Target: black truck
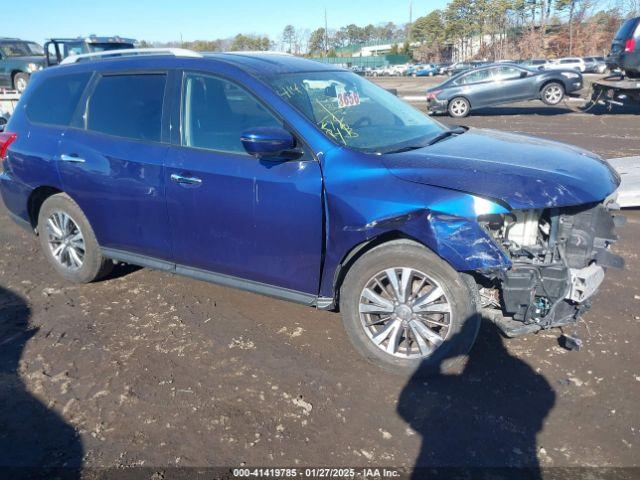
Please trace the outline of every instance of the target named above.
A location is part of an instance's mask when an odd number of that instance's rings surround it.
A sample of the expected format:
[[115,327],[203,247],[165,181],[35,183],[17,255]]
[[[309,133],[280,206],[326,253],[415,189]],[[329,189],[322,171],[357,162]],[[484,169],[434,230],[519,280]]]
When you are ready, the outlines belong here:
[[52,38],[45,43],[45,60],[47,66],[57,65],[69,56],[85,54],[97,52],[135,48],[135,40],[128,38],[122,38],[118,36],[106,37],[99,37],[92,35],[88,37],[66,38]]
[[606,64],[611,71],[618,69],[624,72],[627,77],[632,78],[640,78],[640,17],[635,17],[627,20],[623,23],[617,32],[613,40],[610,53],[606,58]]
[[625,21],[618,30],[612,42],[611,50],[605,60],[608,68],[613,72],[619,71],[619,76],[611,76],[601,80],[597,80],[592,83],[592,91],[591,102],[605,105],[609,108],[631,104],[640,105],[640,17],[634,17]]

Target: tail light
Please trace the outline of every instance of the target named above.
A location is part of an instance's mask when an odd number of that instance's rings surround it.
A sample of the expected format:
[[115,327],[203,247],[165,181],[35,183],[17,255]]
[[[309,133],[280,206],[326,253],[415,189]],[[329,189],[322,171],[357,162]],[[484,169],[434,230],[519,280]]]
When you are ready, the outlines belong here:
[[434,100],[435,100],[438,94],[442,92],[442,90],[434,90],[436,91],[427,92],[427,96],[426,97],[427,101]]
[[632,52],[635,50],[636,42],[635,38],[629,38],[631,39],[627,39],[625,45],[624,52]]
[[0,132],[0,162],[6,157],[9,146],[14,142],[18,135],[14,133],[5,132]]

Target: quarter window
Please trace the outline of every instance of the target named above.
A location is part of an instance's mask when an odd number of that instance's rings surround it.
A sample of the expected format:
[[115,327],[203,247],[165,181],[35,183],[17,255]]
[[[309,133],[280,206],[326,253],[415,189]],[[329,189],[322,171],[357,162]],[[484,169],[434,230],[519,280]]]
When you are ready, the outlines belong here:
[[277,119],[252,95],[238,85],[222,79],[198,74],[189,74],[185,76],[182,111],[182,145],[187,146],[227,152],[247,154],[240,140],[242,134],[245,130],[256,127],[283,127],[282,122]]
[[42,81],[28,99],[26,109],[26,113],[31,121],[50,125],[67,126],[70,122],[79,100],[91,75],[90,73],[77,74],[52,77]]
[[99,80],[89,101],[87,115],[87,129],[106,134],[138,140],[161,141],[161,131],[164,93],[166,81],[166,74],[132,74],[130,75],[118,75],[104,76]]

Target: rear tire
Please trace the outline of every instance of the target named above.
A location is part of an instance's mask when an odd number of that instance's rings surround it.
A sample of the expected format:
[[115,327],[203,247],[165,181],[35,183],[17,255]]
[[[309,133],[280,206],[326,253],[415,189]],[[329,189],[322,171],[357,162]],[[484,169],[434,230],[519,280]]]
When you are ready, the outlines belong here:
[[79,206],[67,194],[61,193],[47,198],[42,205],[38,217],[38,231],[41,248],[46,258],[59,275],[74,283],[90,283],[107,275],[113,267],[112,261],[103,257],[94,233],[88,221]]
[[454,118],[462,118],[466,117],[469,113],[471,109],[470,103],[466,98],[462,97],[455,97],[449,101],[447,108],[449,115]]
[[[354,347],[369,361],[392,373],[402,375],[426,376],[441,373],[461,373],[467,361],[467,355],[474,343],[480,326],[480,319],[476,308],[477,288],[471,277],[459,273],[431,251],[413,241],[401,240],[384,244],[364,254],[350,269],[341,288],[340,307],[346,332]],[[385,313],[370,313],[381,304]],[[389,312],[390,319],[382,321],[393,304],[393,313]],[[400,286],[397,292],[390,277],[395,275],[395,284]],[[393,303],[394,293],[400,294],[396,298],[399,303]],[[426,313],[430,308],[434,312]]]
[[552,82],[547,84],[542,88],[541,93],[541,99],[545,104],[553,106],[558,104],[564,99],[565,93],[564,87],[560,83]]

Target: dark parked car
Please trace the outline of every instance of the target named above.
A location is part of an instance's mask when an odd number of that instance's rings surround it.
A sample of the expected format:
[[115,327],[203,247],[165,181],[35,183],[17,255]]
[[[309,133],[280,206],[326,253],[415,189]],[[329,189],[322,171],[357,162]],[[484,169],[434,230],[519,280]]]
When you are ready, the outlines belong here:
[[624,22],[614,37],[609,55],[606,58],[607,67],[612,71],[618,69],[623,70],[628,77],[635,78],[640,78],[640,17],[636,17],[627,20]]
[[13,219],[38,236],[43,255],[53,270],[71,282],[91,282],[105,276],[115,260],[164,270],[325,309],[340,309],[349,339],[367,359],[399,373],[456,370],[476,339],[482,308],[507,334],[515,335],[575,322],[588,307],[604,276],[604,267],[621,263],[607,248],[615,239],[609,199],[620,183],[617,174],[597,155],[563,144],[491,130],[445,127],[378,86],[349,71],[288,55],[239,53],[206,55],[173,50],[160,53],[63,64],[36,74],[0,138],[0,193]]
[[514,64],[495,64],[459,74],[434,87],[427,89],[427,100],[428,110],[433,113],[447,113],[453,117],[465,117],[473,109],[517,101],[539,99],[549,105],[555,105],[561,102],[565,94],[581,89],[583,82],[581,73],[573,70],[563,71],[558,70],[548,71],[534,70]]
[[0,38],[0,88],[5,87],[10,89],[14,89],[21,93],[25,90],[29,81],[31,74],[43,68],[44,64],[43,48],[35,42],[26,41],[14,38]]

